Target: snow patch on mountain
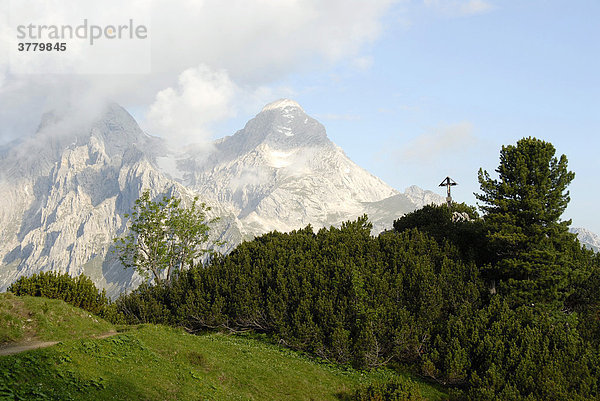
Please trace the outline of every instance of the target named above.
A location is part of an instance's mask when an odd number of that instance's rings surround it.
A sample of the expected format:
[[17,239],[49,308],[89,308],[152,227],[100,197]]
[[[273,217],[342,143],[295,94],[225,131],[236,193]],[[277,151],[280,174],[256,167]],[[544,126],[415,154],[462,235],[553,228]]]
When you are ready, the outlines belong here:
[[267,162],[270,166],[278,169],[281,168],[288,167],[294,163],[294,156],[298,151],[279,151],[271,149],[267,146],[265,148],[265,154]]

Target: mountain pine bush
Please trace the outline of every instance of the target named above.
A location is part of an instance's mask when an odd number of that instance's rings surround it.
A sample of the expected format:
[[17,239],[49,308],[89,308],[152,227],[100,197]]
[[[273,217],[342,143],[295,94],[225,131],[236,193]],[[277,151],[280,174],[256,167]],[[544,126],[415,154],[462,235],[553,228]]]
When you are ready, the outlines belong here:
[[28,295],[62,300],[76,307],[83,309],[100,316],[107,317],[113,313],[110,309],[111,303],[104,290],[100,291],[95,285],[90,278],[84,275],[73,277],[66,273],[62,273],[51,271],[47,272],[41,272],[28,277],[22,276],[7,289],[16,295]]

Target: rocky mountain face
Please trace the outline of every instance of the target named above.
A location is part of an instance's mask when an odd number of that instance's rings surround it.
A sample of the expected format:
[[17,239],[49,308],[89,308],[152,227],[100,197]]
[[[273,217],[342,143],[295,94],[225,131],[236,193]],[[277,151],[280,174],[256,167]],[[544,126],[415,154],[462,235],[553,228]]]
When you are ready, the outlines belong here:
[[9,144],[0,149],[0,258],[0,291],[20,276],[48,270],[66,271],[74,275],[85,273],[113,296],[140,283],[140,278],[120,265],[112,252],[112,239],[124,233],[126,226],[125,215],[144,189],[149,189],[152,195],[175,194],[188,200],[197,195],[212,208],[211,214],[222,217],[212,231],[216,239],[226,241],[225,252],[243,240],[273,230],[287,231],[311,224],[316,228],[340,223],[367,213],[374,225],[374,233],[390,227],[394,219],[425,204],[443,202],[443,197],[416,187],[400,193],[352,162],[341,149],[329,140],[322,125],[307,115],[298,104],[290,100],[281,100],[268,105],[240,131],[216,142],[209,153],[203,151],[169,152],[163,140],[143,133],[133,118],[117,104],[110,105],[94,123],[76,127],[63,124],[64,119],[51,114],[44,116],[37,134],[30,139]]
[[578,239],[581,244],[585,246],[589,249],[593,250],[596,252],[600,252],[600,236],[584,228],[577,228],[573,227],[569,231],[577,235]]
[[[324,126],[306,114],[298,104],[289,100],[282,100],[268,105],[240,131],[217,142],[210,156],[199,159],[191,154],[175,163],[180,169],[178,175],[185,177],[180,182],[205,199],[211,198],[230,207],[234,211],[244,227],[252,234],[263,233],[273,230],[288,231],[311,224],[317,228],[337,224],[351,217],[360,216],[370,204],[398,194],[398,192],[351,161],[340,148],[328,139]],[[414,205],[406,205],[404,212],[414,209]]]

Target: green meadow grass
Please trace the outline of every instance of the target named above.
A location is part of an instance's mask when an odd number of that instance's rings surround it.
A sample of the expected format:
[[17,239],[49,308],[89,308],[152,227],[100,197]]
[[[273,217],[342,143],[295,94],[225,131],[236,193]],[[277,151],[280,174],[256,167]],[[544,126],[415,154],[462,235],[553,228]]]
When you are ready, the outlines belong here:
[[[41,339],[62,341],[54,346],[9,356],[0,356],[0,400],[258,400],[348,400],[359,385],[397,375],[391,370],[364,372],[320,362],[259,338],[212,333],[200,335],[191,335],[180,329],[154,325],[120,327],[121,333],[107,338],[95,339],[88,337],[116,329],[112,325],[86,312],[69,306],[60,301],[0,294],[2,302],[8,299],[15,305],[12,309],[3,303],[0,311],[9,310],[8,315],[22,316],[22,310],[28,310]],[[443,400],[448,396],[429,384],[421,383],[423,394],[431,400]]]
[[34,339],[45,341],[60,341],[93,336],[103,334],[115,329],[113,325],[81,309],[70,306],[63,301],[38,297],[22,296],[18,297],[10,293],[0,293],[0,344],[18,341],[25,341]]

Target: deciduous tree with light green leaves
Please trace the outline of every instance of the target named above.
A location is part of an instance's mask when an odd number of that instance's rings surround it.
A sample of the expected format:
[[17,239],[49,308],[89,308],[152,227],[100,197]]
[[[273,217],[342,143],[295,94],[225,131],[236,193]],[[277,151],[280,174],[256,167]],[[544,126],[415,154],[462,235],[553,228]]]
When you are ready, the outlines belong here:
[[129,219],[128,230],[125,236],[115,239],[116,254],[121,263],[127,268],[133,268],[145,278],[154,280],[155,284],[168,284],[175,273],[191,267],[205,255],[214,252],[208,246],[210,225],[218,219],[207,220],[206,212],[211,209],[203,203],[199,203],[196,196],[187,208],[182,204],[182,200],[173,196],[165,196],[159,201],[152,200],[149,191],[145,191],[135,202],[132,213],[124,215]]
[[498,179],[492,179],[487,171],[480,169],[478,176],[482,194],[475,194],[477,199],[483,203],[480,207],[484,212],[493,263],[489,278],[500,283],[500,292],[510,296],[516,304],[543,302],[559,302],[564,299],[571,268],[567,250],[576,243],[573,235],[568,233],[570,220],[560,221],[570,199],[567,189],[575,174],[567,169],[567,156],[555,157],[555,147],[550,143],[531,137],[519,140],[516,145],[503,146],[500,153],[500,163],[497,169]]

